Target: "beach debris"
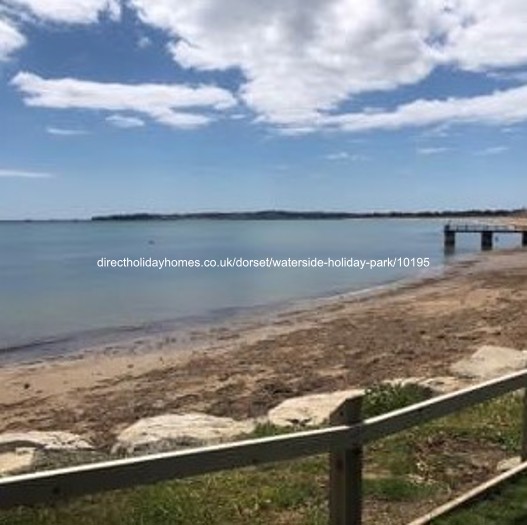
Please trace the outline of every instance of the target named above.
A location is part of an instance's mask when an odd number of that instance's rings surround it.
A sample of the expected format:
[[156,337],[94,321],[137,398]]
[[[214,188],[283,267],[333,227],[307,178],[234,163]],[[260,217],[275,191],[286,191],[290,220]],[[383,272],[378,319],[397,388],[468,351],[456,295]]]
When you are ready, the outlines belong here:
[[185,414],[169,414],[141,419],[121,432],[111,452],[130,454],[137,452],[157,452],[176,449],[202,446],[231,440],[238,436],[252,432],[256,426],[256,422],[252,420],[238,421],[224,417],[218,417],[201,413],[189,413]]
[[9,452],[13,452],[21,448],[27,448],[46,451],[67,451],[92,450],[93,446],[85,439],[77,435],[68,432],[56,431],[45,432],[43,431],[31,431],[27,432],[11,432],[0,434],[0,453]]
[[0,453],[0,477],[18,473],[30,469],[36,463],[36,450],[33,448],[22,448],[17,448],[15,451]]
[[527,367],[527,352],[517,350],[512,348],[489,345],[483,345],[474,354],[455,363],[451,367],[451,372],[457,376],[481,380],[494,378],[509,373],[521,370]]
[[521,460],[520,456],[516,456],[514,457],[508,458],[501,461],[497,464],[496,469],[497,473],[502,473],[507,471],[520,465],[521,464]]
[[364,395],[364,390],[360,389],[353,389],[351,390],[345,390],[329,393],[315,394],[291,398],[287,399],[274,408],[269,411],[267,415],[268,422],[273,425],[282,427],[295,426],[318,426],[328,421],[330,414],[348,398],[360,396]]

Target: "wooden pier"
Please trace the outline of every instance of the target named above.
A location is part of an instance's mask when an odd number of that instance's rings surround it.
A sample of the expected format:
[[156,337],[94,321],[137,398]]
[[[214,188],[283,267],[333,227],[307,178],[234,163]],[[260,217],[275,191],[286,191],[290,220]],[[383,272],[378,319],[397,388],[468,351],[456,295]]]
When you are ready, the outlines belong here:
[[456,239],[456,234],[461,233],[477,233],[481,235],[481,246],[482,250],[491,250],[493,246],[494,233],[507,234],[520,234],[522,237],[522,246],[527,248],[527,226],[521,226],[494,224],[470,223],[466,224],[458,223],[449,223],[444,226],[444,243],[445,249],[451,250],[455,247]]

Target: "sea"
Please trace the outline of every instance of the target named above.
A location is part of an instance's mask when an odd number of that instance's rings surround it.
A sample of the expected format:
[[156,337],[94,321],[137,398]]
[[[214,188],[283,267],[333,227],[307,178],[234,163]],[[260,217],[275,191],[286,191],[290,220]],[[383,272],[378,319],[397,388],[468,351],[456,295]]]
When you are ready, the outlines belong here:
[[[318,298],[373,289],[441,270],[449,262],[479,251],[479,236],[459,234],[455,254],[445,254],[443,247],[443,220],[397,219],[295,220],[215,220],[193,219],[169,221],[0,222],[0,362],[63,354],[95,343],[160,332],[179,326],[227,320],[252,311],[274,310]],[[511,248],[520,242],[514,234],[496,239],[497,247]]]

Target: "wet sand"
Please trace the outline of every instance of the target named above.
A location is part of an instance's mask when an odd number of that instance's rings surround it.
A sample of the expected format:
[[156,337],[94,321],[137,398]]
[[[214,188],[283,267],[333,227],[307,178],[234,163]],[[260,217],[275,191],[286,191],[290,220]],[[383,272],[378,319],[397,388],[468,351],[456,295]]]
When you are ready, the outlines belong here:
[[164,413],[197,410],[212,414],[240,418],[260,416],[284,399],[298,395],[361,386],[396,377],[446,375],[450,364],[486,343],[522,349],[527,348],[527,251],[485,253],[472,261],[454,263],[443,275],[405,284],[370,296],[345,296],[314,302],[310,306],[228,326],[216,326],[204,331],[192,331],[185,335],[171,333],[115,345],[88,349],[82,354],[30,364],[0,366],[0,411],[0,432],[11,430],[68,430],[91,437],[99,446],[107,446],[122,428],[140,418]]

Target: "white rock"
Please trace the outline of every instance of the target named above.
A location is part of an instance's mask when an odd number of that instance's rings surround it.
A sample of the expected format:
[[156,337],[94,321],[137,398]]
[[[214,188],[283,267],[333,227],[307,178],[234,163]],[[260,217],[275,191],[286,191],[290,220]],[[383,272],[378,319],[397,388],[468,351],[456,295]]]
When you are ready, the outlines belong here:
[[31,467],[35,464],[36,451],[32,448],[20,448],[10,452],[0,453],[0,477],[16,473]]
[[268,412],[268,422],[277,426],[316,426],[328,421],[330,414],[348,398],[364,395],[364,390],[355,389],[351,390],[338,391],[330,393],[316,394],[292,398],[286,400]]
[[432,395],[441,395],[457,391],[466,387],[469,386],[469,382],[465,379],[453,376],[439,376],[422,380],[419,385],[430,390]]
[[521,459],[518,455],[517,457],[508,458],[499,462],[496,468],[497,472],[501,473],[507,471],[520,465],[521,461]]
[[412,384],[424,389],[426,391],[432,396],[441,395],[459,390],[469,385],[469,381],[465,379],[453,376],[440,376],[429,378],[421,377],[414,377],[398,378],[385,381],[383,383],[395,386],[396,385],[406,386]]
[[505,374],[520,370],[527,367],[527,352],[516,350],[511,348],[487,345],[479,348],[472,356],[463,359],[455,363],[451,367],[451,372],[458,376],[477,379],[490,379]]
[[254,430],[256,424],[253,420],[237,421],[229,418],[217,417],[201,413],[171,414],[142,419],[130,426],[120,433],[112,450],[115,453],[130,453],[140,451],[157,451],[187,447],[193,447],[221,442],[230,440],[242,434],[249,433]]
[[27,432],[11,432],[0,434],[0,452],[10,452],[14,451],[18,448],[28,448],[39,449],[47,451],[65,451],[88,450],[93,448],[91,444],[86,440],[77,435],[67,432],[54,431],[50,432],[32,431]]
[[384,384],[394,386],[398,385],[405,386],[411,384],[418,385],[427,378],[421,377],[416,377],[410,376],[412,377],[401,377],[385,380],[381,382]]

